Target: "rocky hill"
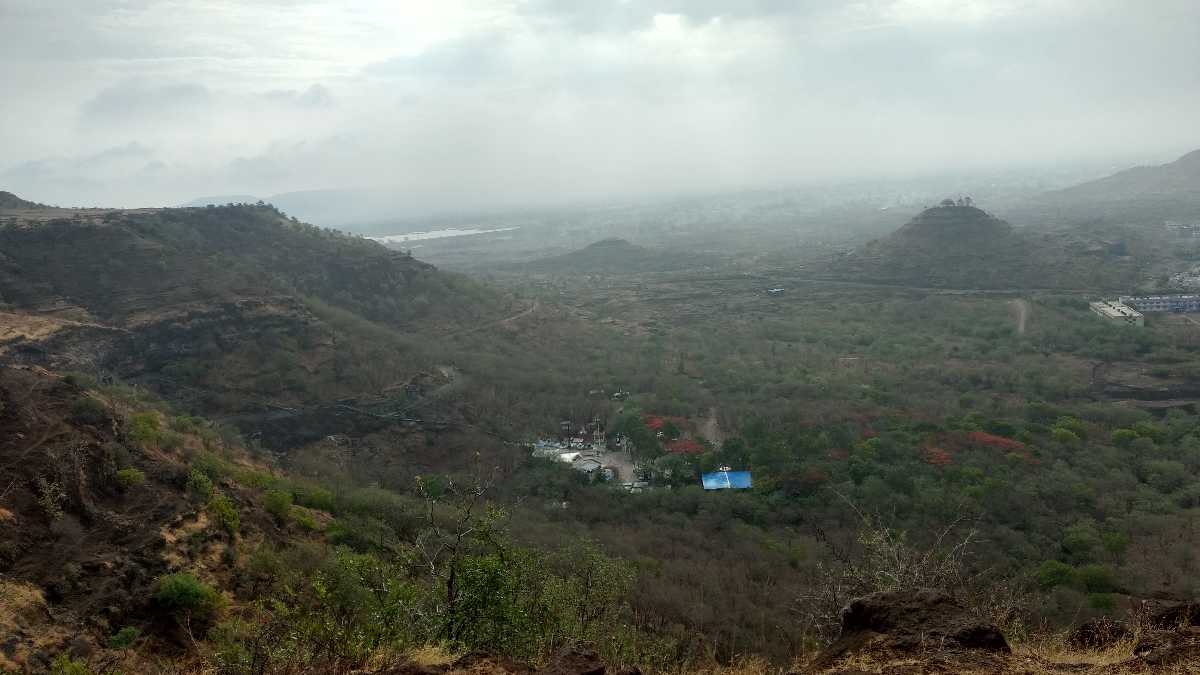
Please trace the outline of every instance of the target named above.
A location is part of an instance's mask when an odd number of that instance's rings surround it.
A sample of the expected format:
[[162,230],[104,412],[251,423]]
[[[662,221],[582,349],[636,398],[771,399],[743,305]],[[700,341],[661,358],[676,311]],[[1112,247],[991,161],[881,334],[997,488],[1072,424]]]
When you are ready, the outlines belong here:
[[847,280],[938,288],[983,289],[1067,288],[1072,289],[1126,288],[1137,282],[1139,275],[1137,262],[1129,259],[1119,242],[1093,241],[1073,233],[1047,234],[1020,230],[979,208],[948,200],[922,212],[896,231],[831,261],[823,268],[830,276]]

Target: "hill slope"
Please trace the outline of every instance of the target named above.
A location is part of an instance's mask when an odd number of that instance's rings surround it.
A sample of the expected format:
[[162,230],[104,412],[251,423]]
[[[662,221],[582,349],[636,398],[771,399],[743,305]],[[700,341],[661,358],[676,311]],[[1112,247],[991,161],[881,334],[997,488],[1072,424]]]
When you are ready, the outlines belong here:
[[23,199],[10,192],[4,191],[0,191],[0,209],[32,209],[41,208],[43,205]]
[[1157,166],[1131,168],[1101,179],[1041,195],[1014,211],[1014,217],[1031,225],[1061,225],[1100,219],[1111,222],[1159,224],[1164,220],[1200,221],[1200,149],[1189,153],[1172,162]]
[[435,387],[446,379],[407,335],[462,330],[512,313],[507,296],[369,241],[287,220],[271,207],[240,206],[212,208],[86,212],[62,219],[55,210],[44,220],[28,219],[0,230],[0,362],[31,363],[142,384],[190,410],[214,417],[237,416],[248,432],[262,431],[267,421],[263,406],[314,406],[312,420],[291,419],[270,428],[290,433],[263,439],[276,448],[334,433],[363,421],[323,409],[345,398],[374,398],[413,386]]

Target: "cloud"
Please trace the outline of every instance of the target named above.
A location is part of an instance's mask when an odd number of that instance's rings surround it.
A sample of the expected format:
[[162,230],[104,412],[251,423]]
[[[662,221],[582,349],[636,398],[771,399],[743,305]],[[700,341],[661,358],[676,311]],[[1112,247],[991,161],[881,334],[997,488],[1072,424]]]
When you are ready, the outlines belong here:
[[387,186],[433,208],[436,201],[531,202],[635,193],[720,189],[911,172],[1137,155],[1165,159],[1200,144],[1192,120],[1200,115],[1200,7],[1191,0],[1041,0],[512,0],[450,0],[426,4],[370,0],[281,0],[232,4],[218,0],[123,1],[11,0],[0,6],[0,78],[21,95],[0,98],[0,143],[11,166],[1,179],[20,182],[38,200],[67,202],[81,183],[118,203],[179,203],[200,194],[277,192],[324,187]]

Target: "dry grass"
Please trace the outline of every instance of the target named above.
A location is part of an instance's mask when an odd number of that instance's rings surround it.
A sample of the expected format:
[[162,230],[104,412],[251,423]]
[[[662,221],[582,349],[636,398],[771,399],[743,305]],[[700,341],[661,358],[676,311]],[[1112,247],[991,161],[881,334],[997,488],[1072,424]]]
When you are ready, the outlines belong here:
[[1068,644],[1065,634],[1052,634],[1033,638],[1028,641],[1012,644],[1014,655],[1027,657],[1038,661],[1055,664],[1076,664],[1092,666],[1111,666],[1126,661],[1134,656],[1134,648],[1142,636],[1141,628],[1135,628],[1130,634],[1103,648],[1093,649],[1082,649],[1073,647]]

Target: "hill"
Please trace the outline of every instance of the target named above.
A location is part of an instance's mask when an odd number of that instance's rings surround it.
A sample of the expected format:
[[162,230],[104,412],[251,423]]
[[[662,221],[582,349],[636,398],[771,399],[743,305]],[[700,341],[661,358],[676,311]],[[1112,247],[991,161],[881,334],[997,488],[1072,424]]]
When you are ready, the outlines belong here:
[[1163,220],[1178,220],[1190,223],[1200,221],[1200,149],[1184,155],[1175,161],[1162,165],[1131,168],[1106,177],[1061,190],[1045,193],[1014,209],[1014,217],[1031,225],[1064,225],[1095,220],[1161,225]]
[[624,239],[613,238],[599,241],[578,250],[561,255],[539,259],[524,263],[508,265],[503,269],[516,270],[528,273],[554,275],[581,274],[631,274],[673,271],[712,262],[706,258],[694,254],[652,249],[634,244]]
[[292,221],[265,205],[210,208],[79,212],[66,219],[51,210],[45,220],[27,219],[0,228],[0,314],[7,329],[0,336],[0,361],[37,364],[64,371],[80,371],[146,386],[190,410],[217,417],[235,416],[248,432],[261,431],[270,419],[263,406],[311,407],[311,412],[270,427],[288,432],[263,439],[274,447],[290,447],[305,439],[331,434],[366,421],[325,409],[343,398],[378,398],[388,391],[435,387],[445,379],[434,367],[433,359],[405,335],[463,330],[516,311],[503,294],[369,241]]
[[43,205],[37,203],[22,199],[13,193],[5,191],[0,191],[0,209],[32,209],[43,208]]
[[1118,289],[1133,286],[1139,279],[1138,264],[1127,257],[1125,247],[1118,242],[1100,241],[1073,233],[1053,235],[1023,231],[976,207],[947,201],[925,210],[893,233],[828,262],[824,268],[831,276],[849,280],[939,288],[983,289],[1062,288]]
[[[260,486],[277,480],[216,427],[202,420],[170,416],[127,388],[90,391],[38,368],[0,367],[0,458],[4,476],[4,506],[0,508],[0,630],[5,637],[0,669],[47,671],[50,653],[61,652],[95,657],[107,652],[109,637],[124,629],[126,636],[148,635],[168,646],[186,637],[185,626],[170,619],[169,608],[154,600],[165,576],[181,572],[191,574],[197,588],[232,588],[236,568],[256,546],[290,540],[297,544],[312,537],[296,524],[281,524],[264,507],[264,491],[250,487],[249,476],[258,476]],[[213,467],[243,476],[243,485],[214,471],[198,471],[201,456]],[[315,522],[325,516],[301,508],[295,514]],[[148,664],[129,664],[129,672],[142,672]],[[215,607],[224,597],[211,595]],[[207,621],[197,610],[194,621]]]

